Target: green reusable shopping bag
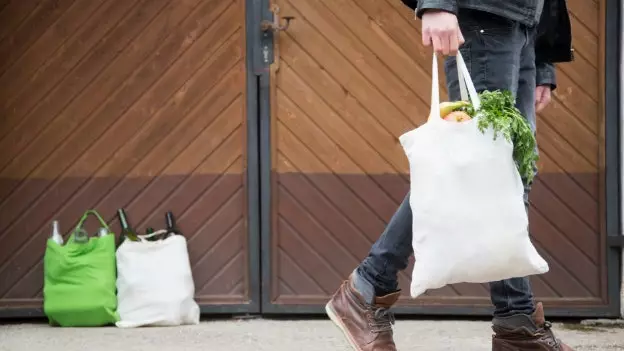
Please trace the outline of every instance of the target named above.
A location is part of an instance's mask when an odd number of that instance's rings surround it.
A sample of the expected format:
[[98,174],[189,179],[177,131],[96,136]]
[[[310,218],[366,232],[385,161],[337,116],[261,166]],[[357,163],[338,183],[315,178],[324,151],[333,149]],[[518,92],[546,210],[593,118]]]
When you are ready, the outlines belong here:
[[[49,320],[50,324],[68,327],[88,327],[108,325],[118,322],[116,290],[116,275],[115,236],[110,230],[106,223],[96,211],[88,210],[83,216],[65,245],[60,245],[49,238],[44,258],[44,311]],[[85,243],[77,239],[80,235],[83,224],[89,215],[94,215],[109,234],[101,237],[89,237]]]

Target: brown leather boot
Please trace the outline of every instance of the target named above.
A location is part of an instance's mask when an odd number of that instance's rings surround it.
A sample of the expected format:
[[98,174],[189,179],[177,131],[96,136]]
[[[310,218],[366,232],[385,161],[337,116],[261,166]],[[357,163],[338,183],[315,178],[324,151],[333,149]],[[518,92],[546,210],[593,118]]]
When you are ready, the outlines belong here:
[[556,338],[551,328],[551,324],[545,320],[543,307],[542,303],[537,303],[535,312],[532,316],[526,315],[517,315],[505,318],[494,318],[492,327],[495,333],[492,340],[492,351],[527,351],[531,350],[552,351],[574,351],[573,349]]
[[[361,293],[355,288],[354,279],[361,279],[354,273],[341,286],[326,306],[326,312],[333,322],[341,329],[354,350],[359,351],[397,351],[393,338],[392,326],[394,322],[394,318],[389,309],[399,298],[399,292],[380,297],[376,297],[368,293]],[[369,295],[372,301],[367,302],[365,296]]]

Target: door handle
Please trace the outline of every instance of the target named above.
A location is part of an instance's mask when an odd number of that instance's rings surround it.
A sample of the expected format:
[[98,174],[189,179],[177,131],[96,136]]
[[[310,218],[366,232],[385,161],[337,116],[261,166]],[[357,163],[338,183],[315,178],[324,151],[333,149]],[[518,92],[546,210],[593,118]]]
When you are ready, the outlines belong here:
[[[290,22],[296,17],[290,16],[285,16],[280,18],[279,12],[280,8],[275,4],[272,8],[273,16],[273,21],[265,20],[261,21],[260,26],[262,31],[265,32],[271,31],[274,32],[285,31],[289,28]],[[284,25],[281,24],[281,19],[285,20],[284,21]]]

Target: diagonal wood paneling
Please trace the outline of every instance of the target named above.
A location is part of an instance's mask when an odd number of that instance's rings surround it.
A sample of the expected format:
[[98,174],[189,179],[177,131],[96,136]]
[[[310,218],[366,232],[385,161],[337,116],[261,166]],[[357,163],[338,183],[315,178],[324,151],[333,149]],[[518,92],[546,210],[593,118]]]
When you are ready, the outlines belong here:
[[[140,229],[164,226],[164,212],[172,209],[189,242],[189,253],[193,267],[197,300],[202,304],[246,304],[250,302],[249,287],[245,170],[246,165],[244,0],[190,0],[179,2],[164,0],[98,1],[27,1],[12,1],[0,10],[0,19],[9,19],[0,25],[0,146],[4,151],[0,157],[0,309],[41,306],[42,257],[51,219],[58,219],[66,235],[85,209],[97,208],[118,232],[115,214],[117,208],[126,207],[133,225]],[[90,223],[91,232],[96,230],[95,223]]]
[[[408,164],[397,141],[398,136],[424,122],[428,112],[430,89],[430,51],[420,44],[420,24],[400,1],[392,0],[277,0],[281,13],[297,18],[287,31],[280,33],[277,53],[280,59],[273,68],[273,164],[272,303],[280,305],[319,305],[325,302],[341,282],[366,255],[408,189]],[[577,59],[573,63],[558,65],[559,85],[552,104],[538,118],[538,136],[541,154],[540,175],[531,194],[531,230],[535,244],[552,266],[547,275],[532,278],[535,294],[552,307],[597,306],[606,304],[605,276],[601,205],[602,145],[602,99],[600,51],[601,29],[604,24],[598,2],[571,0],[570,6]],[[419,300],[402,299],[404,305],[489,305],[487,284],[458,284],[429,292]],[[399,278],[401,285],[408,289],[411,266]]]

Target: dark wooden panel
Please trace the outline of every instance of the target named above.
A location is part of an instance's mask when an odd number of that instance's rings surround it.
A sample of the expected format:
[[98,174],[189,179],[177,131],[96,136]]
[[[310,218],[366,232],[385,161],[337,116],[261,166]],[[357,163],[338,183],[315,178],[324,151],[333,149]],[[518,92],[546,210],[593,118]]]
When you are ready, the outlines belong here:
[[[280,34],[277,49],[280,60],[273,66],[272,161],[271,303],[277,310],[310,311],[306,306],[321,306],[368,252],[408,189],[408,163],[396,138],[423,122],[428,114],[430,94],[430,50],[420,44],[420,24],[400,1],[350,0],[278,0],[281,13],[298,18],[288,30]],[[573,311],[591,306],[607,306],[602,197],[601,193],[603,126],[599,41],[604,39],[599,29],[604,23],[597,3],[575,0],[570,3],[577,61],[558,66],[559,85],[552,104],[538,118],[538,136],[541,154],[540,173],[531,196],[531,230],[535,244],[550,264],[551,272],[532,279],[535,294],[551,307]],[[416,301],[408,298],[410,267],[398,277],[406,295],[401,299],[401,306],[443,306],[490,307],[488,284],[459,284],[428,292]]]
[[77,1],[73,0],[48,0],[38,1],[33,8],[33,1],[27,1],[20,5],[10,6],[5,12],[7,16],[15,15],[16,18],[5,22],[1,22],[3,26],[7,23],[7,28],[5,36],[0,44],[0,73],[3,74],[12,67],[29,47],[36,40],[65,12]]
[[[172,2],[167,0],[109,1],[53,1],[31,6],[10,4],[0,12],[0,18],[7,10],[24,18],[23,24],[0,24],[5,41],[0,41],[0,50],[17,50],[21,53],[20,65],[12,65],[14,58],[3,56],[0,95],[3,117],[0,123],[0,146],[5,150],[0,157],[0,310],[40,307],[42,290],[42,258],[51,220],[58,219],[66,236],[85,209],[95,208],[119,231],[114,211],[120,207],[126,208],[133,225],[142,230],[149,226],[163,227],[165,211],[172,210],[188,240],[196,287],[196,299],[203,305],[244,306],[251,302],[247,213],[247,188],[245,183],[247,131],[245,113],[246,98],[244,4],[243,0],[221,0]],[[96,231],[95,223],[88,223],[88,229]]]

